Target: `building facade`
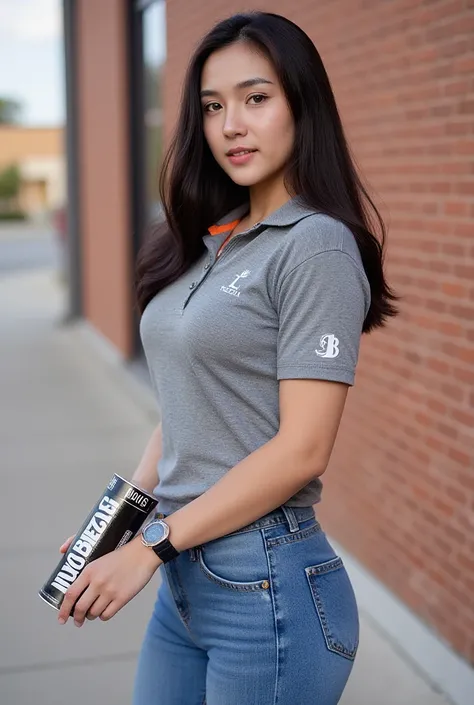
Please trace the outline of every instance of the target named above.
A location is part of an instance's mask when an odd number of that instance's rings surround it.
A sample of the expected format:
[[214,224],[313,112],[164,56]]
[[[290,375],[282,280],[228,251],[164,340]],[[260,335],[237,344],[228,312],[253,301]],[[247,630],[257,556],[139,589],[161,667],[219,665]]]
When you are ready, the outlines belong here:
[[20,190],[18,196],[17,208],[30,218],[43,218],[64,205],[66,196],[65,187],[64,132],[63,127],[31,127],[12,125],[0,125],[0,172],[11,167],[17,167],[20,175]]
[[[257,8],[283,14],[302,26],[314,41],[326,65],[354,156],[388,225],[387,275],[401,299],[401,315],[382,330],[363,339],[356,385],[350,393],[340,434],[326,477],[324,499],[318,511],[328,532],[441,642],[468,663],[474,663],[474,58],[474,15],[472,2],[420,2],[413,0],[352,2],[260,0]],[[156,206],[156,178],[159,159],[174,127],[184,70],[195,42],[216,21],[244,7],[234,0],[148,2],[65,0],[69,88],[70,200],[75,215],[73,241],[77,256],[75,309],[128,360],[140,354],[133,303],[133,261],[139,246],[141,226]]]

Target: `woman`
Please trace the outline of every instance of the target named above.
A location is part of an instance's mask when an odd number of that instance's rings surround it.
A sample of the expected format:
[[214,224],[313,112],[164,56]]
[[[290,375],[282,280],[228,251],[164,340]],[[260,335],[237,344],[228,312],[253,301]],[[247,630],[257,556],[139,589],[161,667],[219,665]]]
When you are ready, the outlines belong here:
[[371,230],[363,203],[371,205],[352,164],[329,82],[317,50],[303,31],[285,18],[267,12],[233,16],[214,27],[198,46],[189,66],[176,134],[164,166],[160,189],[167,219],[141,252],[137,268],[137,296],[142,313],[141,334],[152,380],[162,411],[162,424],[155,430],[133,479],[159,497],[159,516],[131,543],[89,565],[67,595],[59,616],[64,622],[77,598],[73,619],[80,627],[86,617],[109,619],[148,582],[159,566],[163,579],[139,660],[134,705],[332,705],[338,702],[351,670],[358,646],[358,612],[348,576],[314,516],[313,506],[321,497],[321,476],[327,467],[349,387],[353,384],[361,333],[371,331],[396,313],[382,270],[382,246]]

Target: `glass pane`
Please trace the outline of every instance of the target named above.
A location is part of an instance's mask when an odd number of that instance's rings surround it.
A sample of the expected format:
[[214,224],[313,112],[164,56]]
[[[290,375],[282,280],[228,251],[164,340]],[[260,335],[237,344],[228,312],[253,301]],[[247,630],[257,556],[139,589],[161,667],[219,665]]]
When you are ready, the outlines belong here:
[[166,58],[166,5],[163,0],[159,0],[148,7],[143,13],[143,68],[144,106],[144,137],[145,157],[144,161],[146,172],[145,177],[147,212],[147,220],[155,219],[159,213],[158,177],[162,159],[163,85],[163,74]]

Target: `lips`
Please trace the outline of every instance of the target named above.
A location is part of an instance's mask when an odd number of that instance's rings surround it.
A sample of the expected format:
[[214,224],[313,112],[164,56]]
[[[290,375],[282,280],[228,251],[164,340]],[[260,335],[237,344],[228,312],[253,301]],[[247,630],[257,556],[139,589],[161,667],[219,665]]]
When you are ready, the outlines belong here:
[[226,154],[228,156],[241,156],[258,151],[255,149],[245,148],[241,147],[237,147],[228,151]]

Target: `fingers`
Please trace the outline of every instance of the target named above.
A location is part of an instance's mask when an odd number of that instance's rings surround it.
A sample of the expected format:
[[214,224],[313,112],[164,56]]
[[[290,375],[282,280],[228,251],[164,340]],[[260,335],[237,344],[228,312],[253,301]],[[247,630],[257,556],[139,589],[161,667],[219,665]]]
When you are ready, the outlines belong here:
[[[74,624],[77,626],[82,626],[85,620],[87,612],[91,609],[99,596],[99,591],[90,584],[87,589],[76,603],[73,614]],[[111,601],[106,599],[106,606]],[[104,599],[101,595],[100,599]]]
[[[103,595],[99,596],[88,610],[86,614],[86,618],[92,621],[101,616],[102,614],[111,603],[111,599],[107,597]],[[76,611],[75,614],[76,617]]]
[[115,600],[116,601],[112,601],[102,613],[100,617],[101,621],[107,621],[111,619],[119,610],[123,605],[119,601]]
[[68,549],[74,538],[74,536],[70,536],[60,547],[59,551],[61,552],[59,553],[66,553]]
[[[58,614],[58,620],[60,624],[65,624],[71,615],[71,612],[76,602],[89,585],[89,575],[86,569],[76,580],[66,593]],[[96,593],[88,606],[96,599],[97,595]]]

